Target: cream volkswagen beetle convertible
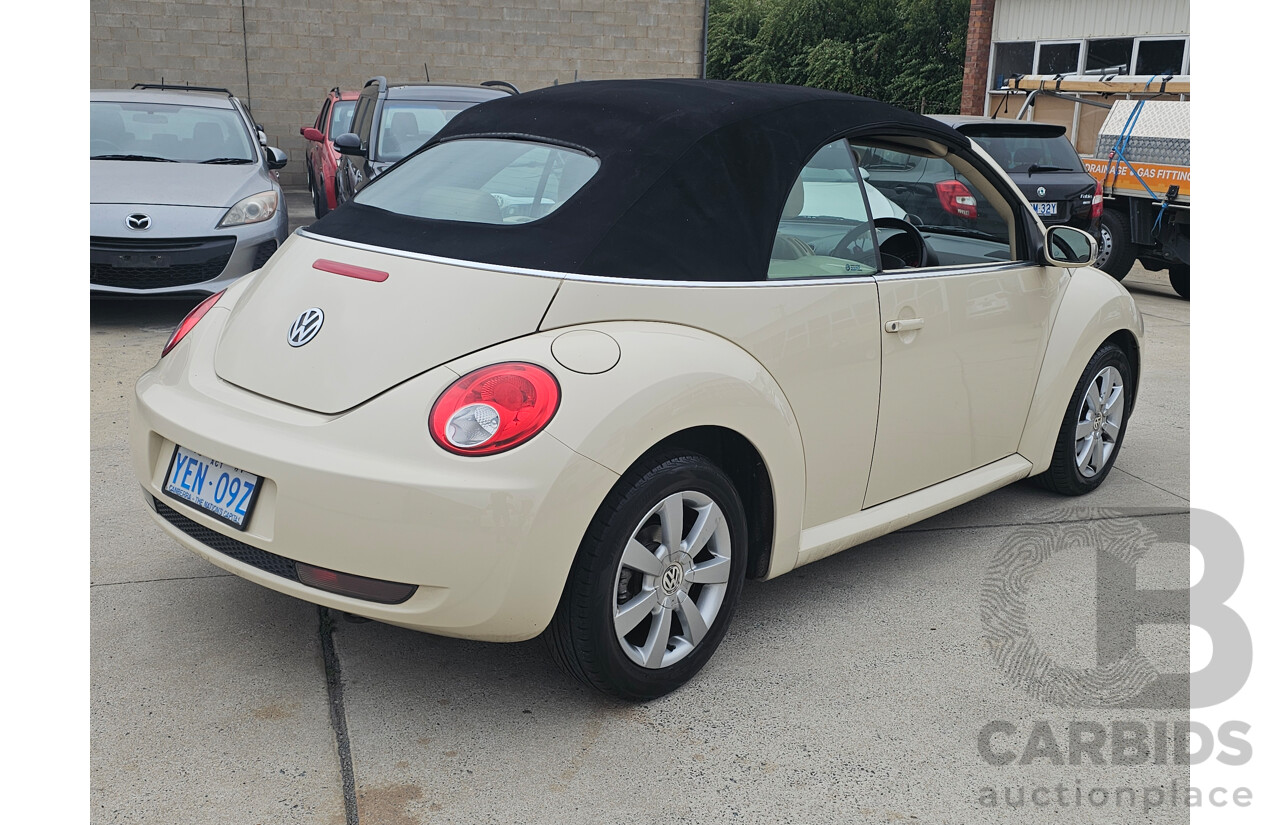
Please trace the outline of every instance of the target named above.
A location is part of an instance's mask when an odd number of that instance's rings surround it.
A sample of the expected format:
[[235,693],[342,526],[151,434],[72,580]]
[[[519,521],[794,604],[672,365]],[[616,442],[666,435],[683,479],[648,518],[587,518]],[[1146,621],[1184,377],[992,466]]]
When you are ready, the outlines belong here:
[[[158,524],[184,546],[239,576],[320,605],[432,633],[499,642],[544,636],[560,665],[590,685],[626,699],[650,699],[675,689],[702,668],[725,634],[745,577],[770,578],[1030,476],[1067,495],[1099,486],[1116,460],[1138,384],[1143,321],[1126,291],[1094,268],[1090,237],[1067,226],[1044,230],[1012,183],[966,138],[940,123],[865,99],[811,89],[666,79],[572,84],[483,104],[460,114],[431,141],[329,216],[292,236],[266,266],[205,301],[176,330],[157,365],[138,380],[131,432],[133,463]],[[871,189],[877,173],[925,155],[951,165],[953,179],[927,184],[934,224],[895,205],[903,191]]]

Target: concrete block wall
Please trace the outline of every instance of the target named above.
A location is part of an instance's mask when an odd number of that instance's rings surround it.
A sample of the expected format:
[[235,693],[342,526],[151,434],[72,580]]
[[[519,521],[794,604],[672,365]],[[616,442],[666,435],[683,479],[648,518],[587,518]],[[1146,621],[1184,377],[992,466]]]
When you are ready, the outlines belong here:
[[371,76],[384,75],[393,83],[425,81],[427,65],[432,82],[474,84],[491,79],[507,80],[524,90],[580,80],[640,77],[696,77],[701,75],[705,0],[357,0],[91,0],[91,88],[126,88],[138,82],[164,82],[226,87],[248,103],[273,144],[287,151],[291,160],[280,177],[287,186],[305,183],[304,143],[297,130],[313,123],[325,92],[334,86],[358,88]]

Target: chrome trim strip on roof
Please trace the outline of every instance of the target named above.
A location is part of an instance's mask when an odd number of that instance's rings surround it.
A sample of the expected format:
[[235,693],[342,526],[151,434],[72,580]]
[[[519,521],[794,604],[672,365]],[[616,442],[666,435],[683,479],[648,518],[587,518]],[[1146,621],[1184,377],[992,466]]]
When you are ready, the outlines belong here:
[[811,278],[791,278],[756,281],[688,281],[661,279],[618,278],[515,267],[456,259],[383,247],[315,234],[300,228],[294,232],[299,236],[325,243],[414,260],[485,271],[586,282],[644,286],[675,286],[705,288],[751,288],[804,285],[825,285],[837,283],[864,283],[878,281],[942,277],[950,275],[991,272],[1038,266],[1030,261],[1009,262],[1005,261],[961,267],[937,267],[892,271],[846,278],[827,277]]

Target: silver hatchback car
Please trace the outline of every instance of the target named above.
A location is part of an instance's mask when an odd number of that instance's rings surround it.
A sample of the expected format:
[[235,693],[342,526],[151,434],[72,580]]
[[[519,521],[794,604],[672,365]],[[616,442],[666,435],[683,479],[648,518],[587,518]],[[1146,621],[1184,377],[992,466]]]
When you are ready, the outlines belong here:
[[131,90],[91,90],[90,157],[91,163],[90,292],[126,294],[216,293],[238,278],[261,267],[287,237],[288,219],[284,194],[273,172],[288,162],[284,152],[266,145],[265,137],[244,105],[226,89],[139,84]]

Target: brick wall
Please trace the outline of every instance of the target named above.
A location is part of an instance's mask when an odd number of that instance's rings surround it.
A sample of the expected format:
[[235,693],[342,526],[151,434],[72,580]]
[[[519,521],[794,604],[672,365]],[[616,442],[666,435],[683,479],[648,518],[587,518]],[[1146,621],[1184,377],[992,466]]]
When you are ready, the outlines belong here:
[[242,0],[91,0],[91,88],[126,88],[137,82],[165,82],[225,87],[250,104],[272,143],[288,152],[291,161],[281,174],[285,184],[305,183],[304,142],[297,130],[313,122],[325,92],[333,86],[357,88],[374,75],[385,75],[391,83],[423,82],[426,62],[431,81],[470,84],[492,79],[506,80],[525,90],[579,80],[639,77],[698,77],[702,68],[704,0],[443,0],[429,3],[410,0]]
[[991,46],[993,15],[996,0],[971,0],[961,103],[961,115],[980,115],[984,113]]

